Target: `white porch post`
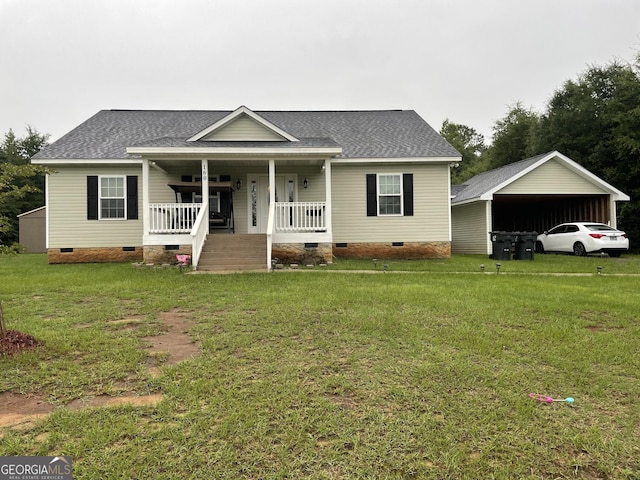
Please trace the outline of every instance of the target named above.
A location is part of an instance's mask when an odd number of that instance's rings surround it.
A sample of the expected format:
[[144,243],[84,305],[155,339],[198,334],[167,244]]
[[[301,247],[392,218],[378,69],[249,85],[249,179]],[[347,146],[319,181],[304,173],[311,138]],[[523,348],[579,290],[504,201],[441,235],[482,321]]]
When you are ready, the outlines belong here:
[[330,160],[325,160],[324,164],[325,182],[325,201],[326,205],[325,210],[325,225],[327,233],[332,234],[332,203],[331,162]]
[[610,193],[609,197],[610,209],[610,214],[609,223],[613,228],[617,228],[617,215],[616,202],[612,195]]
[[150,232],[150,211],[149,204],[150,206],[149,197],[149,179],[150,171],[149,160],[143,158],[142,163],[142,207],[143,229],[143,235],[148,236]]
[[273,219],[271,216],[271,212],[273,212],[275,207],[275,192],[276,188],[275,179],[275,160],[271,159],[268,166],[269,170],[269,220],[267,226],[267,253],[266,264],[267,270],[271,270],[273,239]]
[[202,198],[202,208],[208,209],[209,201],[209,191],[208,168],[208,160],[201,160],[201,168],[202,190],[201,194]]
[[489,234],[488,235],[489,230],[493,232],[492,217],[492,202],[493,201],[489,200],[485,202],[485,224],[487,228],[487,236],[486,238],[487,252],[489,255],[493,254],[493,243]]
[[275,178],[275,160],[269,160],[269,193],[270,205],[275,204],[275,193],[276,189]]

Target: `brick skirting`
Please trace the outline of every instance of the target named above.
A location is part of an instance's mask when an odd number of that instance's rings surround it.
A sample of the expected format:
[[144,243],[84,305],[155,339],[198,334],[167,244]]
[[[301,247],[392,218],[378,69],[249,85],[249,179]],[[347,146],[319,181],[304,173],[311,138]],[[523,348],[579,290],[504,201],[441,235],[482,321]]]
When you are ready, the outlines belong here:
[[371,259],[376,258],[381,259],[426,259],[449,258],[451,255],[451,246],[450,242],[396,242],[392,243],[337,243],[333,245],[333,255],[338,258],[348,258]]
[[[328,243],[310,244],[299,243],[285,244],[273,244],[272,257],[277,258],[280,263],[291,263],[310,264],[327,263],[332,261],[333,256],[340,258],[383,259],[424,259],[447,258],[451,257],[451,247],[450,242],[405,242],[396,244],[388,243],[337,243],[332,245]],[[162,246],[128,247],[107,247],[56,249],[48,249],[48,260],[49,264],[72,263],[140,262],[158,264],[176,264],[176,254],[192,255],[191,245],[178,245],[174,248],[168,249]]]
[[144,263],[151,264],[176,264],[177,262],[176,255],[192,255],[192,245],[177,245],[168,249],[164,245],[158,246],[144,246]]
[[81,248],[50,248],[47,250],[48,258],[48,263],[52,264],[75,263],[98,263],[121,262],[138,262],[143,260],[143,248],[139,247],[103,247]]
[[305,264],[314,264],[327,263],[332,261],[332,245],[328,243],[307,244],[301,243],[291,243],[287,244],[273,244],[272,249],[272,259],[277,258],[279,263],[288,264],[294,263]]

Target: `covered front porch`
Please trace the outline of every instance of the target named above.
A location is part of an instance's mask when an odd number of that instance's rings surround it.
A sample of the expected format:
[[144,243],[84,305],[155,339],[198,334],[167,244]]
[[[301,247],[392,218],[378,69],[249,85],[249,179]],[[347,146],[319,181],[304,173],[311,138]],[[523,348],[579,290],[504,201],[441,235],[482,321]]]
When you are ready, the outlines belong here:
[[[271,269],[273,256],[282,256],[280,246],[289,252],[297,246],[300,250],[301,260],[307,254],[304,250],[327,246],[330,255],[332,239],[331,222],[331,160],[326,158],[298,159],[246,159],[241,161],[225,159],[207,159],[203,160],[146,158],[142,159],[142,190],[143,244],[146,262],[154,263],[150,257],[162,255],[164,264],[179,254],[189,254],[194,269],[199,269],[205,251],[210,252],[212,243],[222,243],[221,235],[234,236],[239,240],[243,234],[264,238],[265,248],[260,268]],[[218,256],[230,256],[234,253],[226,251]],[[238,249],[238,254],[246,258],[248,254]]]

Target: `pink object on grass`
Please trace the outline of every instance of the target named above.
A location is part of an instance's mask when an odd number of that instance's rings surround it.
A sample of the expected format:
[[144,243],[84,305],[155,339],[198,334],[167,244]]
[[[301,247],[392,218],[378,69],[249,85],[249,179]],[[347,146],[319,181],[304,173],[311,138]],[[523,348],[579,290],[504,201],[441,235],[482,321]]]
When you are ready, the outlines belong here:
[[190,262],[191,256],[189,255],[180,255],[180,254],[175,256],[178,262],[178,265],[183,266],[188,266],[189,262]]

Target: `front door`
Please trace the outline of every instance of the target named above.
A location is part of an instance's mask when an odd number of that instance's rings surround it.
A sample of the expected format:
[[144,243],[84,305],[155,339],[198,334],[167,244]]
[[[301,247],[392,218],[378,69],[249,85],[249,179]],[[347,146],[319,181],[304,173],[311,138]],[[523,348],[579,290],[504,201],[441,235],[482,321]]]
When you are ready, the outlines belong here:
[[[258,233],[266,233],[267,229],[270,196],[269,193],[269,175],[258,176],[258,191],[256,197],[257,223],[257,229]],[[276,175],[275,178],[276,189],[275,194],[275,202],[291,202],[295,201],[295,178],[291,176],[281,175]]]

